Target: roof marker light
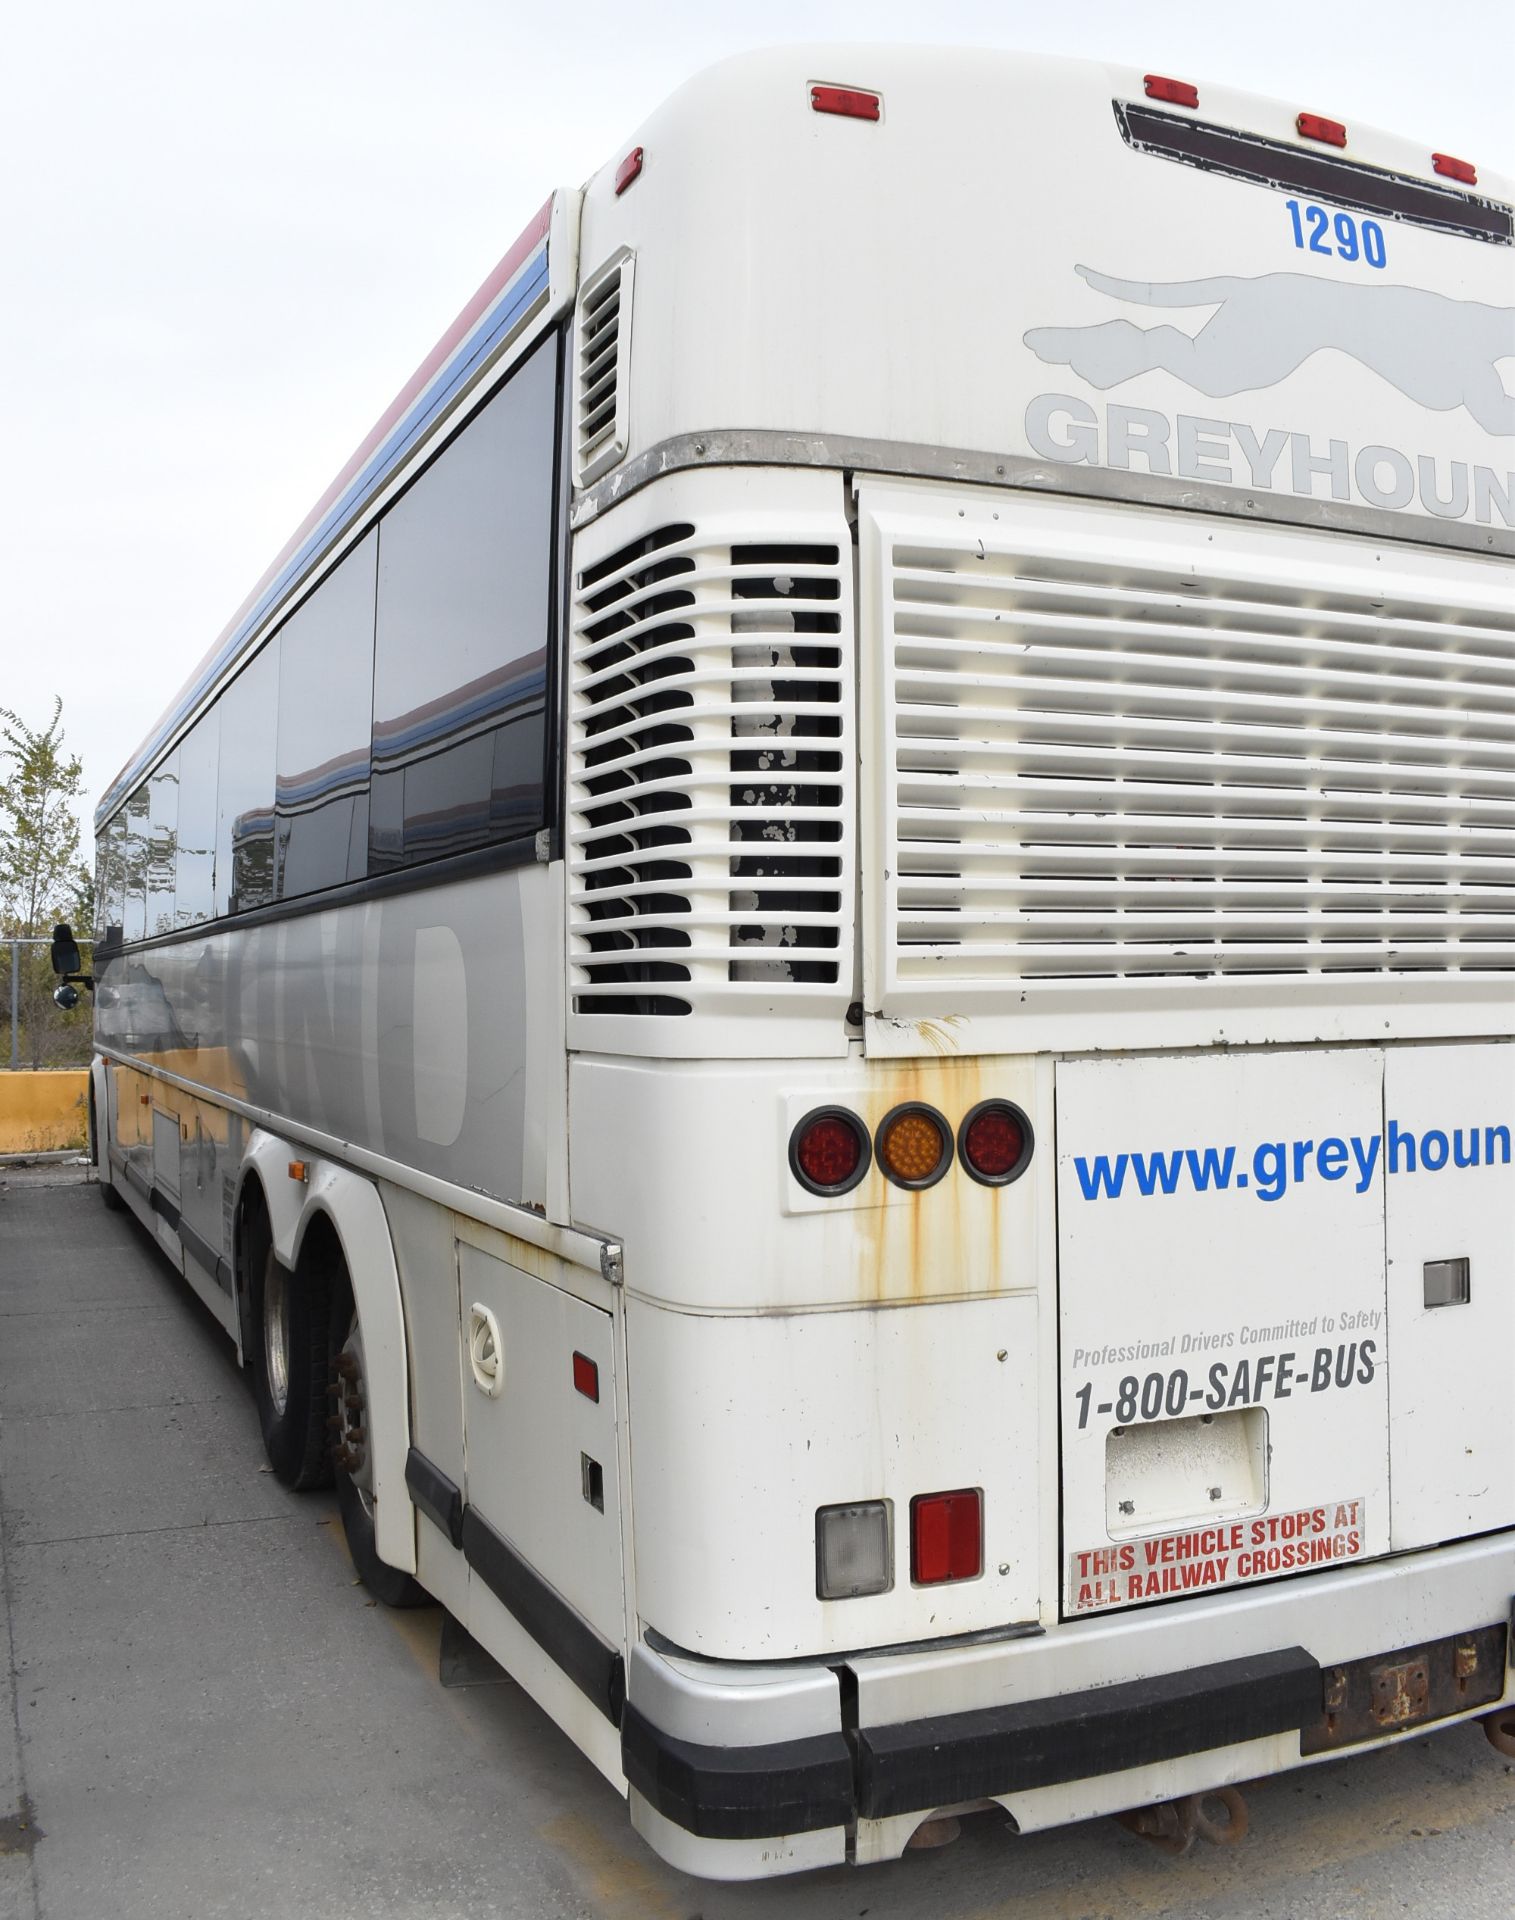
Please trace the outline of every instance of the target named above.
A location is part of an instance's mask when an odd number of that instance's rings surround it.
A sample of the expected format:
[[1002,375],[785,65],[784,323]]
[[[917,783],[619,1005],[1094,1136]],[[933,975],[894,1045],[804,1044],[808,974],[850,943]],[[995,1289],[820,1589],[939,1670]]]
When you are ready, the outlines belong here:
[[1347,131],[1344,124],[1315,114],[1302,112],[1297,115],[1296,125],[1299,136],[1342,148],[1347,145]]
[[1190,83],[1149,73],[1144,78],[1144,86],[1147,97],[1190,108],[1197,108],[1200,103],[1197,88]]
[[826,85],[813,85],[809,91],[813,111],[877,122],[881,116],[881,95],[869,91]]
[[1477,172],[1472,164],[1449,155],[1437,152],[1432,155],[1433,168],[1436,173],[1468,185],[1477,185]]
[[644,157],[644,149],[638,145],[625,157],[616,171],[614,189],[616,196],[621,195],[640,175]]

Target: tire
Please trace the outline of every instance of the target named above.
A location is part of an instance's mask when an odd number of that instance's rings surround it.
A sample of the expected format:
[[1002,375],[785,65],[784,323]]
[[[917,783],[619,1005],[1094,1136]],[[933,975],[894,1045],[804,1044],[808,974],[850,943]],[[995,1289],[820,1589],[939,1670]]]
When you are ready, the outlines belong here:
[[97,1106],[92,1075],[88,1105],[88,1139],[89,1155],[102,1201],[108,1211],[123,1211],[125,1203],[115,1186],[102,1174],[106,1159],[98,1125]]
[[325,1275],[317,1268],[294,1275],[277,1260],[267,1220],[259,1211],[248,1222],[247,1267],[250,1281],[251,1355],[254,1392],[266,1455],[279,1481],[296,1491],[330,1485],[331,1471],[325,1422],[328,1407],[330,1298]]
[[334,1433],[334,1479],[346,1542],[356,1570],[366,1588],[380,1603],[393,1608],[411,1608],[431,1604],[431,1597],[412,1576],[382,1560],[377,1549],[374,1505],[367,1468],[367,1434],[372,1418],[362,1373],[362,1345],[349,1276],[339,1262],[330,1279],[330,1341],[336,1385],[338,1426]]

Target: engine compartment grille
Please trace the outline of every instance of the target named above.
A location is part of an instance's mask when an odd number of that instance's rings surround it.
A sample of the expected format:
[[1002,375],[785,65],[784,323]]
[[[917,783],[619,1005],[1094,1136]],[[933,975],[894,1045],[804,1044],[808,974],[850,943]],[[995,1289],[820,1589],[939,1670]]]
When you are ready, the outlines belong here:
[[853,763],[850,546],[758,515],[659,520],[577,571],[570,680],[570,958],[574,1012],[585,1015],[684,1015],[717,1005],[847,995],[851,978]]
[[1388,549],[1337,537],[1147,511],[1001,496],[979,513],[879,516],[888,783],[885,824],[894,981],[900,984],[1234,980],[1259,977],[1501,973],[1515,970],[1515,615],[1508,579],[1492,562]]

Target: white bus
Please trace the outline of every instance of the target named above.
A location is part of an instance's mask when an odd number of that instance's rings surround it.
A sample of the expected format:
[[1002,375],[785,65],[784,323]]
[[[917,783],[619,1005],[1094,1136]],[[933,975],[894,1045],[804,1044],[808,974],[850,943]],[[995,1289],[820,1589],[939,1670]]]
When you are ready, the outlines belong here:
[[250,1365],[272,1465],[296,1488],[335,1474],[355,1561],[379,1596],[446,1605],[629,1799],[633,1824],[667,1860],[721,1878],[892,1858],[935,1816],[997,1803],[1023,1832],[1121,1809],[1174,1845],[1221,1819],[1195,1796],[1474,1715],[1515,1751],[1510,1615],[1515,1586],[1515,523],[1511,191],[1470,162],[1316,112],[1159,74],[998,54],[852,48],[771,52],[728,62],[680,89],[582,190],[555,193],[284,551],[101,803],[95,1136],[100,1184],[148,1225]]

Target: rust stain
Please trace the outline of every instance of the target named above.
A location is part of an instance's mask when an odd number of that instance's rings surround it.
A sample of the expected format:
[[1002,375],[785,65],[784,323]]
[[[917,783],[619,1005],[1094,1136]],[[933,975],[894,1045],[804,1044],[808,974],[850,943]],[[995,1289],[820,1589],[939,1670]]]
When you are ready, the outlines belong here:
[[[837,1217],[847,1219],[854,1275],[853,1297],[861,1304],[893,1306],[967,1295],[976,1298],[1000,1290],[1003,1267],[1003,1205],[1001,1191],[972,1182],[956,1161],[938,1184],[923,1190],[890,1190],[887,1202]],[[886,1113],[898,1105],[917,1101],[939,1112],[955,1139],[962,1117],[985,1096],[986,1077],[997,1084],[996,1062],[956,1055],[879,1063],[857,1109],[873,1134]],[[922,1030],[957,1024],[955,1015],[945,1023],[921,1022]]]

